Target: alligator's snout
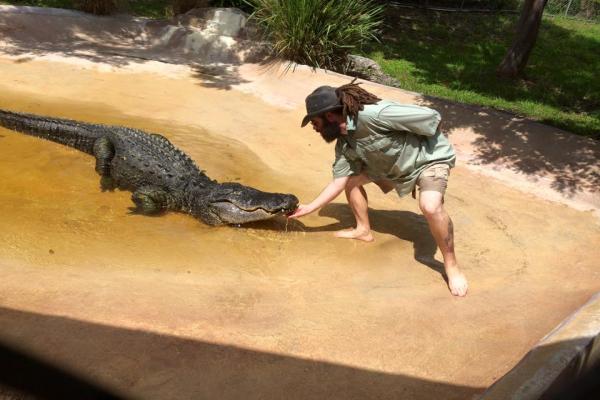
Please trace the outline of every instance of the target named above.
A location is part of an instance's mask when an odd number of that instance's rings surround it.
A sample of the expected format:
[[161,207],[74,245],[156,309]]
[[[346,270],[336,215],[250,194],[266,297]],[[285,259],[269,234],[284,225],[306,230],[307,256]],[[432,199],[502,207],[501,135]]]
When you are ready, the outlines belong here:
[[223,223],[230,224],[239,224],[268,219],[280,214],[286,214],[296,209],[299,202],[296,196],[289,194],[273,193],[263,192],[253,188],[234,183],[224,183],[212,197],[210,204],[213,214],[217,216]]
[[265,205],[260,207],[269,212],[274,213],[287,212],[295,210],[297,207],[299,202],[297,197],[293,195],[289,194],[271,194],[271,196],[268,196],[268,200]]

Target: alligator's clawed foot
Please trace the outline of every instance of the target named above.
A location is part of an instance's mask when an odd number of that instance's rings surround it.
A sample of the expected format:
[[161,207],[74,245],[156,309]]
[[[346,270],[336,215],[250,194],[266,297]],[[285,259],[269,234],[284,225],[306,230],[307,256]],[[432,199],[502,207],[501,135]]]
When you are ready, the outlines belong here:
[[110,191],[114,191],[115,189],[115,184],[112,178],[108,176],[102,176],[100,180],[100,185],[101,189],[103,192]]
[[167,209],[167,194],[162,190],[151,187],[142,187],[134,192],[132,195],[132,200],[136,206],[135,212],[147,215],[154,215],[163,212]]

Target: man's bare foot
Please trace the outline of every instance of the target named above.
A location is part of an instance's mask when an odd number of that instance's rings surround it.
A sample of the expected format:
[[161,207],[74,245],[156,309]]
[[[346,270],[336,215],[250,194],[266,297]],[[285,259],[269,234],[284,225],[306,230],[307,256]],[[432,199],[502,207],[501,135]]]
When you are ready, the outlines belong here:
[[450,268],[446,268],[446,273],[448,280],[448,285],[452,295],[461,297],[466,295],[468,290],[468,285],[467,280],[464,274],[456,267],[452,267]]
[[334,236],[339,238],[354,239],[361,240],[366,242],[370,242],[375,241],[370,231],[366,232],[359,230],[355,228],[350,228],[348,229],[342,230],[335,232]]

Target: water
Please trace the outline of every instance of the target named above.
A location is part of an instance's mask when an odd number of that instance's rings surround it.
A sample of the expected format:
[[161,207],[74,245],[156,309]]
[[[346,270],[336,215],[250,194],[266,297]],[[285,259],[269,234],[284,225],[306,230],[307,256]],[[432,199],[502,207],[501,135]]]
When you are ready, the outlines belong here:
[[[72,271],[95,270],[101,272],[109,269],[141,271],[160,271],[171,274],[191,272],[191,276],[209,278],[217,274],[245,274],[275,277],[289,273],[309,279],[323,273],[322,265],[343,265],[343,269],[361,269],[372,257],[364,246],[346,241],[334,240],[331,236],[332,231],[341,227],[337,218],[313,215],[299,220],[290,221],[283,215],[268,220],[235,227],[210,227],[186,214],[170,213],[155,217],[131,214],[131,193],[127,191],[101,192],[99,184],[99,177],[94,170],[94,158],[64,146],[4,129],[0,129],[0,236],[0,260],[6,263]],[[12,110],[106,124],[127,126],[162,134],[187,153],[208,176],[221,182],[235,181],[267,191],[293,193],[303,198],[319,188],[307,190],[281,171],[271,169],[242,142],[191,126],[177,125],[174,121],[128,116],[106,104],[46,101],[4,91],[0,95],[0,107]],[[385,245],[385,240],[368,248],[375,252],[378,244]]]
[[[40,265],[133,265],[168,266],[177,270],[193,268],[210,269],[221,265],[244,264],[246,268],[266,267],[261,258],[277,259],[276,254],[293,241],[296,232],[289,230],[286,216],[278,216],[272,220],[239,227],[208,227],[189,215],[174,213],[153,217],[131,214],[130,191],[101,192],[99,185],[99,177],[94,170],[94,157],[58,144],[0,128],[0,179],[2,186],[0,197],[0,239],[5,245],[0,248],[0,257],[20,261],[29,260]],[[74,110],[73,105],[57,105],[32,109],[14,108],[23,111],[87,121],[128,126],[163,134],[194,159],[207,175],[221,182],[234,181],[269,191],[290,191],[281,178],[267,167],[243,145],[201,130],[178,126],[165,122],[137,119],[106,112],[100,107],[82,106],[65,116],[64,110]],[[257,243],[265,244],[260,257],[255,254]]]

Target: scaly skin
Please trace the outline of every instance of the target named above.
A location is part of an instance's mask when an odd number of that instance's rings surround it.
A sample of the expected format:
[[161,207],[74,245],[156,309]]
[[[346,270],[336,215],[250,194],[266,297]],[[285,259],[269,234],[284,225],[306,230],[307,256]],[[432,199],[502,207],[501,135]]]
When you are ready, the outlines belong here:
[[103,190],[121,189],[133,192],[132,198],[138,212],[149,215],[167,211],[186,212],[210,225],[237,224],[266,219],[296,209],[299,200],[291,194],[268,193],[236,183],[219,183],[207,177],[185,153],[178,149],[165,137],[126,127],[101,125],[0,110],[0,126],[34,136],[57,142],[93,155],[96,159],[96,170],[101,177],[101,186]]

